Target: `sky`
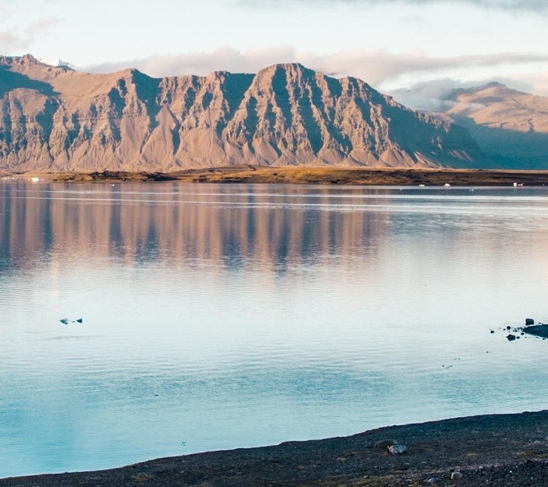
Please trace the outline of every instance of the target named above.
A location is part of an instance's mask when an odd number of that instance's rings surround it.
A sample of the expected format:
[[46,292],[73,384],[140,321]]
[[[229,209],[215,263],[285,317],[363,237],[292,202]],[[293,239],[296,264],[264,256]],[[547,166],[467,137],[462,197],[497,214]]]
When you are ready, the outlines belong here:
[[441,98],[452,88],[478,86],[490,81],[499,81],[519,90],[548,97],[548,1],[542,0],[192,0],[0,0],[0,55],[17,56],[29,53],[40,59],[53,62],[59,59],[82,71],[105,73],[132,67],[154,77],[174,76],[190,74],[205,75],[213,71],[254,72],[275,63],[296,62],[336,77],[355,76],[413,108],[423,108]]

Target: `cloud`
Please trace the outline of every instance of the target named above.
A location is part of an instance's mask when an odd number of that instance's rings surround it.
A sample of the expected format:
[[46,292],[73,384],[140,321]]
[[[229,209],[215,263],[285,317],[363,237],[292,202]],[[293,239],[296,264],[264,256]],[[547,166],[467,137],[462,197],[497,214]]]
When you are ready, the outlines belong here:
[[31,38],[37,35],[42,35],[52,30],[60,24],[64,20],[59,18],[53,17],[43,17],[37,19],[30,23],[26,30],[28,34]]
[[367,76],[367,71],[371,71],[371,67],[375,68],[370,78],[363,78],[371,81],[374,86],[382,92],[390,94],[398,101],[411,108],[433,110],[443,106],[450,92],[457,88],[480,86],[492,81],[503,83],[515,89],[548,97],[548,55],[532,53],[501,53],[486,55],[475,55],[451,57],[432,57],[417,55],[394,55],[386,53],[382,56],[374,55],[370,56],[364,66],[357,65],[357,70],[361,70],[363,75]]
[[[32,21],[27,25],[20,25],[0,32],[0,46],[2,46],[2,50],[1,54],[6,54],[10,52],[16,52],[25,51],[31,47],[34,41],[38,41],[52,31],[62,20],[57,18],[49,17],[41,17]],[[3,10],[0,5],[0,16]]]
[[523,91],[548,96],[548,54],[505,53],[451,57],[431,57],[419,54],[396,54],[381,50],[358,49],[322,55],[296,51],[293,47],[281,46],[280,47],[246,51],[224,48],[209,52],[163,56],[154,56],[122,62],[89,66],[83,70],[98,73],[108,73],[132,67],[154,77],[178,76],[191,74],[204,76],[214,71],[222,71],[255,73],[269,65],[285,62],[299,62],[310,68],[337,78],[349,76],[360,78],[382,92],[389,94],[402,103],[413,108],[433,108],[441,102],[450,90],[459,87],[479,86],[490,81],[498,81]]
[[158,55],[140,59],[99,64],[82,68],[87,71],[98,73],[104,73],[116,71],[132,67],[154,77],[176,76],[193,74],[205,76],[213,71],[247,72],[254,73],[267,66],[282,62],[296,62],[297,55],[294,49],[288,46],[246,51],[241,51],[227,47],[217,49],[211,52],[202,52],[174,55]]
[[450,78],[444,78],[431,81],[418,83],[407,88],[393,90],[390,94],[399,102],[408,107],[418,110],[436,111],[440,112],[452,104],[451,99],[452,93],[459,89],[485,85],[487,80],[477,80],[464,83],[460,81]]
[[[279,7],[291,5],[291,4],[300,5],[308,3],[312,5],[329,4],[337,3],[342,4],[362,5],[366,6],[382,4],[403,4],[421,6],[429,4],[439,4],[448,3],[447,0],[236,0],[237,4],[245,6],[252,6],[265,5],[273,7]],[[548,12],[548,6],[545,0],[452,0],[452,3],[461,3],[483,8],[490,8],[503,10],[520,11],[527,11],[535,13],[544,12]]]
[[390,93],[396,100],[404,105],[417,110],[439,111],[443,111],[454,103],[452,97],[456,90],[482,86],[493,81],[501,83],[508,86],[513,89],[527,93],[531,93],[548,97],[548,70],[543,74],[545,75],[518,77],[495,76],[487,78],[479,78],[466,80],[451,78],[442,78],[416,83],[405,88],[393,89]]
[[[385,85],[393,84],[393,85],[409,83],[421,79],[441,78],[449,73],[460,73],[464,80],[480,72],[494,76],[503,72],[512,71],[533,65],[542,65],[548,63],[548,54],[528,53],[501,53],[482,55],[466,55],[450,57],[434,57],[411,54],[395,55],[387,53],[377,60],[381,68],[379,82]],[[375,60],[374,56],[371,61]]]
[[10,52],[15,52],[28,47],[28,39],[25,39],[10,31],[0,31],[0,44],[3,50],[2,55]]

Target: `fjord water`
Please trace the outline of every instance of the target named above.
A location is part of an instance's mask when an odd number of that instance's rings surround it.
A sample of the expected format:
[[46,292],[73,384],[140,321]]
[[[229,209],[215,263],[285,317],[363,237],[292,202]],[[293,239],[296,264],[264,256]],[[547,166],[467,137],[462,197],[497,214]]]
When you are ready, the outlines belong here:
[[548,190],[541,188],[383,188],[264,185],[194,185],[174,183],[73,184],[0,181],[0,476],[109,468],[163,456],[352,434],[380,426],[476,414],[544,409],[548,400],[547,342],[533,337],[507,342],[502,326],[522,324],[525,316],[548,321]]

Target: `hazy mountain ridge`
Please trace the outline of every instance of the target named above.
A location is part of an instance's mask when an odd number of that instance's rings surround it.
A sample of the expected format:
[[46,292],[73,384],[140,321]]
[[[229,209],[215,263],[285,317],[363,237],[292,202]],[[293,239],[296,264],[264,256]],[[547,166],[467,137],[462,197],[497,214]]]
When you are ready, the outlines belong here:
[[457,123],[467,128],[483,149],[501,167],[525,169],[548,169],[548,98],[517,91],[499,83],[494,82],[486,85],[473,88],[455,90],[445,101],[447,108],[444,113]]
[[351,165],[417,167],[484,167],[491,163],[481,152],[468,131],[450,122],[408,109],[356,78],[335,79],[295,64],[273,65],[255,74],[212,73],[206,77],[186,76],[157,79],[131,69],[105,75],[82,73],[65,66],[56,67],[44,64],[29,55],[21,57],[0,57],[0,168],[8,170],[74,171],[123,170],[169,171],[182,168],[253,164],[280,166],[287,165]]

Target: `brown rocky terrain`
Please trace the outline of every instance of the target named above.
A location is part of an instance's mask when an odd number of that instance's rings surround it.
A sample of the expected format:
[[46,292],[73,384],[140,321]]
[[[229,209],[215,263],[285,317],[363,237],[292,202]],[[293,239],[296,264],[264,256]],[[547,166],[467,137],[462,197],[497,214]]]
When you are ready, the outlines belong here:
[[[287,442],[277,446],[214,452],[159,459],[110,470],[0,479],[0,487],[131,486],[165,487],[174,486],[219,487],[298,486],[347,487],[459,486],[464,487],[494,486],[501,487],[545,487],[548,483],[548,411],[531,413],[494,415],[452,419],[442,421],[381,428],[352,436],[302,442]],[[406,451],[400,454],[390,454],[386,445],[405,445]]]
[[491,83],[475,88],[454,91],[446,101],[448,107],[445,113],[454,121],[468,129],[484,151],[502,168],[541,169],[548,169],[548,98],[517,91],[499,83]]
[[248,164],[278,166],[475,167],[489,167],[491,162],[481,151],[467,130],[446,121],[410,110],[356,78],[335,79],[297,64],[281,64],[268,67],[255,74],[238,74],[215,72],[206,77],[186,76],[156,79],[132,69],[110,74],[89,74],[62,67],[48,66],[28,55],[21,57],[0,57],[0,170],[58,172],[128,171],[169,172],[184,169]]

